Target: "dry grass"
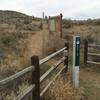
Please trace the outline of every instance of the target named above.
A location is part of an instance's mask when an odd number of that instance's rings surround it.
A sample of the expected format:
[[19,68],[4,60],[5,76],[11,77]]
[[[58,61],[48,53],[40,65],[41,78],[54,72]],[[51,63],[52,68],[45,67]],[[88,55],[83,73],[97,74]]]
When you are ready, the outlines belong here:
[[100,38],[99,40],[100,34],[100,29],[98,25],[94,26],[90,25],[86,26],[88,25],[72,25],[74,26],[67,29],[62,30],[64,31],[65,35],[69,34],[72,35],[79,35],[81,37],[81,41],[85,41],[83,40],[86,39],[90,42],[94,42],[98,44],[100,43]]
[[85,100],[100,100],[100,70],[99,66],[94,65],[90,64],[88,66],[84,66],[84,70],[83,67],[80,71],[80,76],[81,82],[80,80],[81,86],[85,87],[84,88],[85,94]]
[[46,94],[45,92],[45,95],[43,99],[44,100],[85,100],[83,95],[86,94],[84,92],[84,88],[80,87],[79,89],[75,89],[72,85],[72,82],[70,81],[71,75],[71,73],[68,73],[67,76],[67,80],[65,76],[67,75],[65,73],[63,77],[62,75],[58,77],[58,78],[53,84],[50,88]]
[[47,96],[46,96],[44,100],[84,100],[82,95],[84,94],[84,90],[85,89],[81,88],[77,90],[72,87],[71,82],[64,83],[64,81],[60,79],[59,80],[58,79],[50,89]]
[[0,93],[0,100],[15,100],[17,96],[17,95],[22,94],[23,94],[26,89],[28,88],[29,84],[27,81],[26,82],[21,84],[22,85],[19,85],[17,90],[19,90],[17,92],[13,90],[11,93],[10,91],[8,92],[6,91],[2,93]]
[[[19,36],[11,38],[13,34],[7,34],[2,38],[4,43],[2,45],[0,41],[1,46],[0,47],[3,48],[0,52],[4,52],[5,55],[6,53],[6,59],[0,61],[0,79],[2,79],[13,74],[26,67],[28,67],[28,66],[30,62],[30,57],[34,55],[39,55],[40,58],[43,58],[42,57],[52,53],[52,52],[56,51],[62,47],[64,46],[64,41],[61,39],[59,37],[56,33],[52,34],[49,34],[48,30],[39,31],[35,33],[32,30],[34,26],[35,24],[36,30],[40,27],[37,28],[38,24],[40,25],[42,23],[32,22],[34,25],[30,26],[25,25],[27,26],[23,27],[26,28],[27,32],[24,34],[16,34]],[[85,92],[84,88],[80,87],[79,89],[76,89],[72,86],[71,81],[69,81],[71,77],[69,76],[68,80],[63,79],[65,78],[60,77],[56,80],[50,88],[47,94],[46,94],[47,96],[42,100],[85,100],[84,96],[86,95]],[[86,37],[90,41],[95,41],[98,43],[100,42],[99,38],[100,34],[100,30],[98,26],[88,26],[82,25],[78,26],[74,26],[67,29],[67,33],[68,32],[75,35],[80,35],[82,38],[83,41]],[[16,93],[10,91],[11,93],[7,95],[4,93],[2,93],[2,97],[6,97],[4,99],[0,98],[0,100],[12,100],[16,97]],[[19,88],[18,93],[20,93],[22,92],[27,88],[28,84],[22,84]],[[4,31],[4,30],[1,26],[0,31],[0,32]],[[15,27],[13,29],[13,32],[16,32]],[[7,29],[5,30],[11,32],[12,30]],[[30,29],[31,31],[31,33],[27,30]],[[2,34],[0,34],[0,37],[4,35]],[[8,39],[4,38],[7,37],[8,37]],[[22,36],[25,35],[25,37]],[[10,39],[9,37],[10,35]],[[68,77],[67,75],[66,77]],[[27,34],[29,35],[26,35]],[[19,39],[20,38],[22,39]],[[9,44],[10,43],[12,44]],[[5,44],[7,45],[4,45]],[[16,49],[13,49],[14,48]],[[72,62],[72,59],[71,60]]]
[[[49,40],[48,41],[49,35],[47,31],[46,31],[43,36],[43,33],[44,32],[40,31],[35,33],[34,32],[28,33],[28,32],[24,34],[24,31],[21,35],[19,34],[17,35],[22,37],[17,37],[17,40],[16,37],[13,37],[12,39],[12,34],[6,34],[6,37],[3,37],[3,40],[5,44],[1,45],[4,49],[5,50],[4,53],[6,54],[6,58],[1,60],[0,66],[1,64],[0,71],[0,80],[4,79],[4,78],[9,76],[25,68],[26,67],[28,67],[30,63],[30,57],[34,55],[38,55],[41,59],[42,55],[43,37],[44,36],[45,36],[44,39],[45,37],[45,42],[44,44],[45,48],[43,49],[47,49],[44,51],[51,52],[52,52],[56,50],[60,47],[62,43],[59,37],[59,41],[57,45],[56,44],[57,40],[56,36],[55,36]],[[2,97],[4,97],[4,100],[13,100],[16,95],[16,93],[10,91],[12,90],[10,88],[9,91],[8,96],[5,92],[3,92]],[[21,86],[20,90],[24,88],[26,86]],[[7,37],[8,41],[7,43],[6,39]],[[52,44],[51,46],[51,42],[52,40]],[[6,47],[5,45],[7,45],[7,49]],[[10,93],[12,95],[9,95],[9,94]],[[25,35],[25,37],[22,36]],[[1,36],[3,35],[2,33]],[[49,47],[48,45],[49,42]],[[55,46],[56,45],[56,48]]]

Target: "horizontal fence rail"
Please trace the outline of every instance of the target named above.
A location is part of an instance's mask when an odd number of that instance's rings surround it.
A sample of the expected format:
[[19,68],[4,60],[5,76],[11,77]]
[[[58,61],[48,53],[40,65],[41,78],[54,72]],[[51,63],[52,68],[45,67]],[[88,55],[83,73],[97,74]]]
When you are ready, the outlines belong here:
[[88,44],[89,47],[100,47],[100,45],[94,44]]
[[40,77],[40,82],[42,82],[51,72],[55,69],[64,61],[64,57],[60,59],[55,66],[53,66],[44,74]]
[[89,61],[88,59],[87,63],[94,64],[100,65],[100,63],[99,62]]
[[4,85],[20,77],[29,72],[34,70],[34,66],[31,66],[27,68],[11,76],[6,78],[5,79],[0,81],[0,86]]
[[40,61],[39,63],[40,65],[46,62],[54,57],[66,49],[66,47],[65,47],[60,50],[54,53],[49,56],[48,56],[45,58],[41,60]]
[[[3,86],[9,83],[9,82],[13,82],[13,81],[30,72],[33,74],[31,74],[32,76],[31,75],[32,79],[32,85],[31,85],[15,98],[15,100],[25,100],[23,99],[31,93],[32,93],[32,100],[40,100],[40,97],[42,97],[46,91],[47,91],[50,86],[57,78],[64,69],[66,73],[68,70],[68,55],[69,43],[65,43],[65,47],[54,53],[48,56],[41,60],[40,61],[38,56],[32,56],[31,59],[31,66],[27,68],[23,69],[25,70],[20,71],[15,74],[8,77],[2,80],[0,80],[0,88],[5,87]],[[50,66],[52,67],[48,70],[40,77],[40,66],[50,60],[54,57],[61,53],[63,52],[63,56],[54,66]],[[48,84],[42,91],[40,94],[40,86],[41,82],[43,82],[47,76],[61,64],[63,63],[64,65],[63,69],[62,67],[61,69]]]
[[97,49],[94,47],[100,47],[100,45],[96,44],[92,44],[88,43],[87,39],[84,43],[84,64],[93,64],[100,65],[100,62],[99,62],[88,60],[88,56],[91,56],[100,57],[100,54],[96,53],[93,53],[89,52],[89,48],[91,47],[95,49]]
[[35,89],[35,85],[32,85],[25,90],[24,91],[24,92],[19,95],[14,99],[16,100],[22,100],[23,99],[30,93]]
[[100,54],[94,53],[88,53],[88,55],[93,56],[100,56]]
[[47,90],[50,86],[56,79],[64,69],[66,67],[63,67],[57,74],[53,79],[50,83],[49,81],[49,83],[40,94],[40,97],[44,96],[43,95]]

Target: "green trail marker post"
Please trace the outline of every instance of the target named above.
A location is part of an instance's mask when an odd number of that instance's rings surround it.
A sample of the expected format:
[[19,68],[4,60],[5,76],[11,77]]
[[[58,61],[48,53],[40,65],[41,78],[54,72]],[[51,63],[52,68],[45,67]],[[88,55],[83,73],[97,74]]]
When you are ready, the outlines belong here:
[[75,87],[76,88],[80,87],[79,86],[79,72],[80,58],[80,36],[74,36],[73,39],[73,84]]

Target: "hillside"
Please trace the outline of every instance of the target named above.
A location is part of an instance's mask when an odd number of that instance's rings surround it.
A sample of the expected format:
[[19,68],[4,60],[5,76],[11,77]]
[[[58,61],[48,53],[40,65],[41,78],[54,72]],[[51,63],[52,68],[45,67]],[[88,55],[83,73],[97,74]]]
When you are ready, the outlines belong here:
[[[63,39],[59,38],[57,34],[49,34],[46,21],[45,20],[43,24],[41,20],[41,19],[36,18],[38,19],[31,17],[33,16],[28,16],[28,15],[13,11],[0,11],[0,80],[1,80],[29,66],[31,61],[30,60],[31,56],[36,55],[38,55],[40,59],[48,55],[64,46],[64,42]],[[67,100],[64,98],[68,98],[68,100],[90,100],[89,96],[94,100],[97,96],[98,95],[96,94],[94,98],[91,95],[95,93],[96,89],[98,89],[97,93],[98,93],[99,93],[99,85],[100,82],[98,81],[100,79],[99,74],[95,74],[97,73],[93,67],[93,71],[90,66],[85,66],[83,63],[83,58],[81,58],[81,62],[80,62],[82,66],[80,70],[81,70],[80,79],[81,79],[80,86],[79,90],[75,90],[72,86],[72,82],[69,80],[72,78],[70,68],[68,73],[64,75],[64,77],[60,78],[60,76],[57,81],[51,87],[46,96],[44,100],[55,100]],[[73,41],[72,36],[75,35],[80,35],[82,43],[83,43],[85,39],[92,43],[94,42],[98,44],[100,43],[99,36],[100,38],[100,28],[99,19],[95,20],[77,21],[68,20],[68,21],[64,19],[63,22],[63,37],[66,41],[67,40],[69,39],[68,35],[71,36],[70,42],[71,43],[69,53],[69,66],[72,67],[72,43],[71,41]],[[16,96],[16,92],[15,87],[11,84],[13,89],[12,94],[9,89],[3,91],[6,91],[4,92],[0,91],[0,100],[13,100],[14,96]],[[54,62],[58,58],[52,60],[55,60],[53,61],[49,61],[51,62],[47,63],[41,67],[41,72],[45,73],[44,72],[44,70],[46,70],[52,66],[49,65],[54,64]],[[24,81],[27,83],[23,83],[22,86],[18,86],[18,90],[17,92],[24,91],[25,88],[29,85],[27,80]],[[83,57],[83,48],[81,48],[82,52],[81,53],[81,57]],[[92,83],[92,81],[95,81],[91,84],[90,88],[90,83]],[[92,87],[93,89],[94,88],[95,91],[92,91]],[[65,80],[65,76],[66,76],[67,80]],[[96,76],[98,80],[95,80]],[[85,91],[89,90],[89,93]],[[94,85],[97,84],[97,87],[95,86]],[[99,98],[95,100],[98,100],[100,99]],[[29,75],[28,78],[30,79]],[[83,46],[84,45],[80,46],[83,47]],[[49,79],[46,80],[49,81]],[[83,68],[86,67],[88,68]],[[61,91],[58,90],[60,89]]]
[[[52,50],[55,51],[57,47],[61,48],[61,46],[60,44],[62,43],[60,38],[57,37],[57,35],[54,35],[53,38],[51,34],[49,37],[48,30],[42,30],[41,25],[41,20],[37,19],[39,18],[34,18],[32,19],[32,17],[28,16],[27,15],[12,11],[1,11],[1,16],[2,16],[0,20],[1,20],[0,27],[0,67],[0,80],[1,80],[25,68],[30,66],[30,60],[31,56],[36,55],[38,55],[41,60],[42,55],[43,51],[45,53],[44,55],[52,53]],[[7,99],[8,100],[8,96],[6,94],[5,92],[10,93],[8,88],[8,90],[2,93],[0,92],[0,100],[6,100],[5,96],[6,97],[7,96]],[[56,42],[59,39],[60,42],[55,46]],[[43,49],[43,45],[44,44],[44,49],[46,50],[41,50]],[[27,19],[31,19],[31,21]],[[47,26],[46,24],[45,27]],[[43,70],[44,72],[44,67]],[[28,20],[28,22],[26,21]],[[45,22],[44,23],[45,25]],[[43,41],[44,39],[44,42]],[[48,51],[50,52],[47,52]]]
[[77,21],[69,20],[65,20],[64,18],[63,23],[63,27],[64,39],[66,36],[68,40],[68,36],[78,35],[81,36],[81,41],[83,42],[86,38],[89,42],[93,43],[94,42],[98,44],[100,44],[100,39],[99,41],[100,33],[100,22],[99,24],[100,20],[100,19],[95,19],[91,20],[93,19],[89,20],[91,19],[79,21],[75,20]]
[[0,10],[0,24],[3,23],[12,24],[13,23],[17,24],[15,23],[18,22],[16,23],[21,22],[25,23],[27,21],[32,22],[32,18],[33,20],[32,16],[29,16],[25,14],[19,13],[21,12],[11,11],[4,11]]
[[[30,16],[17,12],[13,11],[0,11],[0,67],[0,77],[1,79],[10,75],[14,73],[15,73],[16,70],[20,70],[25,67],[24,65],[28,66],[27,65],[29,62],[30,56],[32,55],[31,53],[32,51],[35,52],[34,55],[36,52],[40,52],[32,48],[30,51],[29,47],[30,49],[30,44],[34,40],[35,36],[36,38],[40,37],[40,34],[37,33],[41,30],[41,21],[38,21],[34,19]],[[39,44],[34,44],[37,42],[34,42],[33,48],[34,46]],[[33,39],[31,42],[31,38],[33,38]],[[23,67],[20,67],[21,66]]]

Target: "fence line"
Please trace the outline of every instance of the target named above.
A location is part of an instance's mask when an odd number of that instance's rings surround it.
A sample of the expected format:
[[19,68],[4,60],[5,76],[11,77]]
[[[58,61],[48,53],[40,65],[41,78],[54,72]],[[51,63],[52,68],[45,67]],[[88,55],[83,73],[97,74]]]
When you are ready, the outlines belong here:
[[91,60],[93,61],[88,60],[88,56],[96,56],[100,57],[100,54],[96,53],[93,53],[89,52],[89,47],[95,48],[96,47],[100,47],[100,45],[96,44],[91,44],[86,40],[85,39],[84,46],[84,64],[95,64],[100,65],[100,62],[98,62]]
[[66,47],[65,47],[60,50],[54,53],[49,56],[48,56],[41,60],[40,61],[39,63],[40,65],[46,62],[54,57],[66,49]]
[[46,72],[46,73],[41,76],[40,79],[40,84],[49,74],[61,64],[64,59],[64,57],[60,59],[55,66],[53,66],[47,71]]
[[88,44],[89,47],[100,47],[100,45],[96,44]]
[[88,53],[88,55],[95,56],[100,56],[100,54],[94,53]]
[[21,93],[20,95],[15,98],[15,100],[20,100],[24,99],[27,95],[35,89],[35,85],[31,85],[31,86],[27,88],[24,92],[25,93]]
[[0,81],[0,86],[4,85],[18,78],[31,71],[34,70],[34,66],[31,66],[27,68],[11,76],[6,78],[5,79]]
[[94,64],[100,65],[100,63],[98,62],[91,61],[87,61],[87,63]]
[[[15,74],[0,81],[0,85],[1,89],[2,87],[10,82],[11,82],[24,75],[30,72],[32,72],[32,77],[31,75],[32,79],[32,85],[27,88],[23,93],[18,95],[15,100],[22,100],[28,95],[31,93],[32,93],[32,100],[40,100],[40,97],[44,95],[44,94],[48,89],[53,82],[54,81],[56,80],[56,79],[64,69],[66,73],[68,70],[68,55],[69,43],[65,43],[65,47],[58,51],[52,54],[41,60],[40,61],[38,56],[32,56],[31,59],[31,65],[33,65],[29,67],[24,69],[24,70],[21,71]],[[61,53],[62,52],[64,52],[64,56],[63,54],[64,57],[59,60],[55,66],[53,66],[40,77],[40,65],[41,65],[48,61],[54,57]],[[50,81],[48,85],[43,89],[41,93],[40,92],[40,86],[41,82],[43,82],[46,77],[61,64],[62,62],[64,65],[64,66],[55,76],[52,80],[52,81]]]
[[53,79],[50,83],[49,81],[49,84],[45,87],[43,91],[41,92],[40,97],[44,96],[43,95],[47,90],[50,86],[56,79],[64,69],[66,67],[63,67],[57,74]]

